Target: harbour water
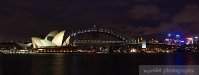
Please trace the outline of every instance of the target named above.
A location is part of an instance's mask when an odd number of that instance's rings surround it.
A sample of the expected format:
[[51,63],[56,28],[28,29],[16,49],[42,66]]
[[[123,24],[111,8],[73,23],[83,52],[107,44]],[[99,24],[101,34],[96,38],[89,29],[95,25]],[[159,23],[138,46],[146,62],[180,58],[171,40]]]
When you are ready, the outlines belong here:
[[55,54],[9,54],[5,55],[1,54],[0,57],[0,75],[139,75],[139,65],[198,65],[199,63],[199,55],[195,53],[196,54],[190,53],[166,53],[148,54],[144,53],[126,54],[88,54],[90,53],[78,54],[77,53],[71,54],[57,53]]

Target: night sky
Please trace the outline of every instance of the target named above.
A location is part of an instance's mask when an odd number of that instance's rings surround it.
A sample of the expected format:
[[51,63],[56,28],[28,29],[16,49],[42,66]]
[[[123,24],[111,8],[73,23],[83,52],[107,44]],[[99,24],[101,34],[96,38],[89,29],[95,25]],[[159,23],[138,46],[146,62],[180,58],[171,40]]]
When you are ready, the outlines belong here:
[[1,0],[0,3],[0,40],[20,40],[24,39],[27,40],[31,38],[29,37],[36,36],[47,35],[51,31],[57,29],[59,30],[74,31],[78,29],[85,29],[93,26],[94,25],[101,28],[106,28],[115,30],[125,34],[128,36],[135,36],[139,34],[145,35],[167,33],[178,33],[186,35],[189,34],[193,34],[194,35],[199,33],[199,0]]

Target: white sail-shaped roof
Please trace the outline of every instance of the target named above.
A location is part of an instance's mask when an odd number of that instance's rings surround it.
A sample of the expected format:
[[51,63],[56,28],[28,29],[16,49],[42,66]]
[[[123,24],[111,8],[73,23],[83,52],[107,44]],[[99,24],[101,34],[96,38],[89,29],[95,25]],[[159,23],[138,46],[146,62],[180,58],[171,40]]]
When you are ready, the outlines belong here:
[[44,47],[55,46],[57,45],[51,42],[52,41],[44,40],[40,40]]
[[33,44],[31,43],[25,44],[27,47],[29,47]]
[[63,46],[66,46],[70,44],[70,36],[64,41]]
[[51,31],[45,38],[46,41],[49,36],[55,37],[58,33],[58,30],[53,30],[55,31]]
[[26,44],[24,43],[16,42],[19,46],[24,47],[29,47],[33,44],[31,43]]
[[53,38],[52,43],[56,44],[58,46],[62,46],[62,43],[65,31],[62,31],[59,33]]
[[43,45],[40,40],[42,39],[36,37],[32,37],[32,41],[34,48],[39,47],[39,48],[43,46]]
[[[24,49],[26,49],[26,48],[31,46],[32,44],[32,43],[25,44],[25,43],[16,42],[18,45]],[[34,47],[35,49],[35,44],[33,44],[33,49]]]
[[34,41],[32,41],[33,47],[34,48],[36,48],[36,45]]

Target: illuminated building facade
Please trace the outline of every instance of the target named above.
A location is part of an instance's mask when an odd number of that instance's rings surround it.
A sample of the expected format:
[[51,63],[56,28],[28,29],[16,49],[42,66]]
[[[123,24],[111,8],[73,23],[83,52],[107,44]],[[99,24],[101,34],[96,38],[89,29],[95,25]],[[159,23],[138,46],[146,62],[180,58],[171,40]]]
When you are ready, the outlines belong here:
[[[39,37],[32,37],[32,42],[33,48],[42,48],[57,47],[66,46],[70,44],[70,36],[64,41],[63,42],[64,38],[63,40],[65,32],[66,31],[62,31],[58,33],[58,31],[56,30],[51,32],[44,38],[46,39],[37,38]],[[54,39],[49,39],[52,38]]]

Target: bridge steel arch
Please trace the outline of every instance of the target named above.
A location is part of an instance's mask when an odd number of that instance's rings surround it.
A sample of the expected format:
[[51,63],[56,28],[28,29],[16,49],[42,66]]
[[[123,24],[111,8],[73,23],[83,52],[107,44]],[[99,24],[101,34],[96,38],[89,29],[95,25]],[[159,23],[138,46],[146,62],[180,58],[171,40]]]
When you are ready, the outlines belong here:
[[80,34],[88,33],[93,32],[97,32],[106,34],[117,38],[121,40],[121,41],[128,42],[129,42],[128,39],[129,38],[127,38],[122,34],[118,32],[112,30],[106,29],[96,29],[93,28],[89,29],[83,30],[70,34],[71,37],[74,37]]

